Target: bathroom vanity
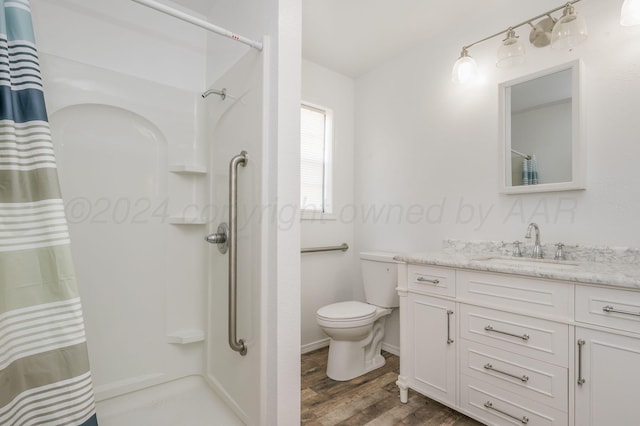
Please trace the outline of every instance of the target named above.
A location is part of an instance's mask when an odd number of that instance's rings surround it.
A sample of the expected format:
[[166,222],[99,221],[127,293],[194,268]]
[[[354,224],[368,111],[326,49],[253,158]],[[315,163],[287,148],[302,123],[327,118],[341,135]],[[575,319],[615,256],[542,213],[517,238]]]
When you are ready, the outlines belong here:
[[528,424],[533,425],[619,426],[639,424],[640,408],[636,388],[640,378],[640,251],[628,249],[568,248],[568,261],[536,260],[510,257],[505,244],[445,242],[444,251],[396,257],[407,263],[399,268],[399,283],[401,331],[401,366],[398,382],[401,400],[406,403],[410,388],[487,424],[496,425]]

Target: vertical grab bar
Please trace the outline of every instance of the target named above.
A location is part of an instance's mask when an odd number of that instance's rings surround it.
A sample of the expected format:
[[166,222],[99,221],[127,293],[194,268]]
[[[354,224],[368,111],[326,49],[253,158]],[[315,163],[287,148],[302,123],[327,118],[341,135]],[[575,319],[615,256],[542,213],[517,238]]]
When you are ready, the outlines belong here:
[[233,350],[239,352],[243,357],[247,352],[247,348],[243,339],[237,340],[237,171],[239,165],[246,166],[248,159],[246,151],[242,151],[239,155],[233,157],[230,162],[229,169],[229,252],[228,266],[229,265],[228,283],[229,287],[229,298],[228,313],[229,317],[228,326],[228,331],[229,345]]
[[247,348],[245,342],[241,339],[237,340],[237,172],[238,166],[246,166],[248,159],[247,152],[243,151],[238,155],[233,157],[230,162],[229,169],[229,225],[223,223],[218,226],[217,232],[206,236],[205,239],[208,243],[217,244],[219,251],[223,254],[229,251],[228,268],[228,336],[230,348],[244,356],[247,352]]

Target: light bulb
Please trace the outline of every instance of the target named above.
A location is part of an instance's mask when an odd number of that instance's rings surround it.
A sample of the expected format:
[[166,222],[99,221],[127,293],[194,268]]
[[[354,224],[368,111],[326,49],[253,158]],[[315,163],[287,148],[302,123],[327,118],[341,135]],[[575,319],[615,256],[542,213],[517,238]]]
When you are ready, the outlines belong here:
[[477,74],[477,64],[473,58],[469,56],[467,50],[463,48],[461,55],[454,65],[452,72],[452,81],[457,84],[463,84],[468,83],[474,80]]
[[640,24],[640,0],[625,0],[622,6],[621,13],[620,23],[624,26],[632,26]]

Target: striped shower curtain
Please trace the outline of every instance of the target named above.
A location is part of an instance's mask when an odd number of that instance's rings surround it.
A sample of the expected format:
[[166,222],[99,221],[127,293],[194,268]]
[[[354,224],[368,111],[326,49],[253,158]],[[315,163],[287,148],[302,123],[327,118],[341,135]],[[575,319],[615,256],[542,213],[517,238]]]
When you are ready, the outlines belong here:
[[28,0],[0,0],[0,400],[0,426],[52,425],[97,425],[93,392],[80,301],[70,253],[69,237],[59,185],[47,117]]

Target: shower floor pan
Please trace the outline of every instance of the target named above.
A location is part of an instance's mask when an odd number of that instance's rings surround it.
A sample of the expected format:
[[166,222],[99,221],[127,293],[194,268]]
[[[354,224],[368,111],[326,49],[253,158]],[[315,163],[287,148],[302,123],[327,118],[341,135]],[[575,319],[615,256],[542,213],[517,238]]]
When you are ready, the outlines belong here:
[[165,383],[105,400],[97,403],[98,419],[100,426],[138,426],[142,425],[169,426],[218,425],[232,426],[244,424],[208,386],[200,376],[191,376]]

